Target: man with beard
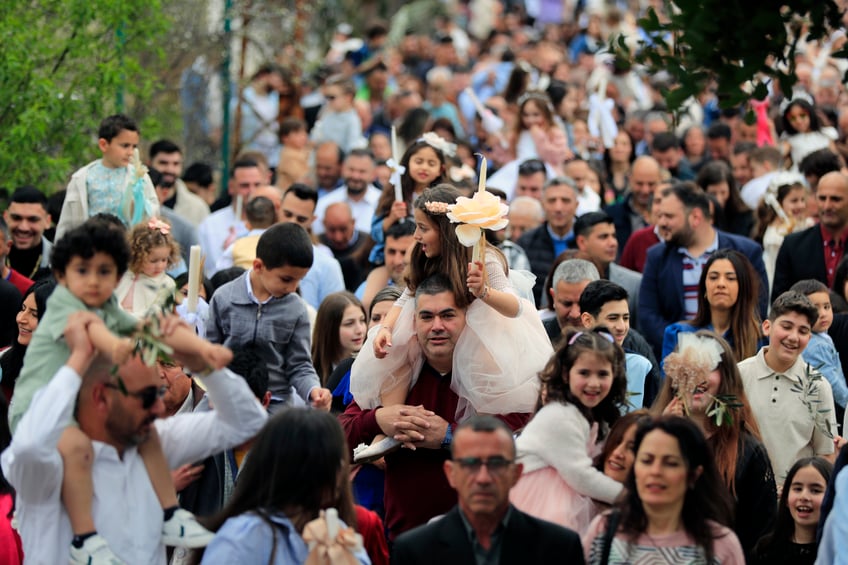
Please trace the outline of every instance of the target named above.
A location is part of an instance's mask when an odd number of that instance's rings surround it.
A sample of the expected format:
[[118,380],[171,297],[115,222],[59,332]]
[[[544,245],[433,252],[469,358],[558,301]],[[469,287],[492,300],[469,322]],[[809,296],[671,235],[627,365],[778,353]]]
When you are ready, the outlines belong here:
[[661,242],[648,250],[640,291],[639,308],[640,329],[660,359],[664,332],[667,325],[681,320],[694,318],[697,311],[697,289],[703,266],[716,249],[734,249],[745,255],[751,262],[760,277],[759,301],[761,318],[765,319],[768,306],[768,284],[760,246],[747,238],[732,235],[713,228],[710,200],[705,192],[692,183],[677,183],[663,192],[657,210],[657,227]]
[[29,279],[38,280],[49,275],[49,265],[52,243],[44,237],[44,231],[51,225],[51,217],[47,210],[47,197],[33,186],[24,186],[17,189],[12,195],[8,208],[3,215],[9,229],[12,245],[7,258],[8,266]]
[[313,232],[319,236],[325,232],[324,221],[325,211],[330,204],[341,202],[347,203],[350,207],[355,220],[355,230],[370,234],[372,218],[381,194],[380,190],[373,185],[375,174],[375,164],[372,156],[367,149],[356,149],[351,151],[345,159],[342,168],[342,176],[344,180],[344,185],[319,198],[315,212],[317,219],[313,226]]
[[[98,319],[93,312],[81,311],[70,315],[64,334],[70,353],[67,362],[35,398],[20,423],[10,446],[2,455],[3,472],[15,489],[19,529],[28,563],[67,563],[72,534],[70,522],[61,501],[63,461],[56,447],[63,430],[76,418],[80,429],[91,438],[93,445],[92,471],[94,491],[93,517],[101,537],[123,563],[164,563],[166,555],[162,539],[163,513],[136,447],[155,427],[170,466],[175,467],[242,443],[257,433],[268,417],[243,379],[227,370],[214,371],[202,377],[215,411],[159,419],[166,411],[161,396],[161,381],[155,367],[145,365],[137,355],[113,369],[112,363],[97,356],[89,339],[87,326]],[[207,365],[198,354],[177,359],[199,376]]]
[[174,143],[168,140],[163,139],[157,141],[151,145],[149,152],[150,165],[162,174],[162,179],[156,187],[156,192],[161,206],[169,208],[196,227],[209,215],[209,206],[198,196],[192,193],[181,179],[183,160],[181,149]]

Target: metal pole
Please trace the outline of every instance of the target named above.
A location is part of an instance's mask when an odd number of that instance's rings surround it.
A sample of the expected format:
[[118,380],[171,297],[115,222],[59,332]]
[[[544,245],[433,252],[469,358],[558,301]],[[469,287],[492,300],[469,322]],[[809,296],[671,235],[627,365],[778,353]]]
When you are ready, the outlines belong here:
[[223,93],[222,99],[223,109],[221,147],[221,159],[222,163],[219,193],[222,196],[226,194],[229,176],[230,144],[230,114],[231,84],[230,73],[232,29],[231,22],[231,15],[233,0],[224,0],[224,55],[221,67],[221,78]]

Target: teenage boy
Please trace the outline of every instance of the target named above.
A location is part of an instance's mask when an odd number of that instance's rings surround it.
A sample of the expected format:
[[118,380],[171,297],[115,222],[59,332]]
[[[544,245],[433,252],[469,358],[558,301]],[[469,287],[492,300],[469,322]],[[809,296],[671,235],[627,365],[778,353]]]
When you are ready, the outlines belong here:
[[293,223],[279,223],[266,230],[259,239],[252,269],[217,290],[210,303],[210,322],[207,328],[207,338],[214,343],[222,343],[236,351],[253,344],[267,365],[270,376],[269,389],[272,394],[269,410],[274,413],[286,405],[310,404],[314,407],[329,410],[331,399],[330,391],[322,387],[312,364],[310,349],[310,327],[305,304],[295,292],[300,282],[313,264],[313,247],[309,235],[301,226]]
[[794,461],[804,457],[830,455],[834,450],[833,438],[837,429],[831,385],[803,359],[802,354],[809,341],[818,318],[818,310],[807,297],[796,291],[786,291],[775,300],[768,318],[762,323],[763,333],[769,338],[769,345],[762,348],[755,356],[738,363],[746,394],[761,431],[763,442],[769,454],[776,481],[781,482]]
[[[606,327],[616,343],[621,347],[630,330],[630,314],[627,291],[619,285],[610,281],[601,279],[589,283],[580,295],[579,304],[583,326],[590,329],[599,326]],[[650,407],[657,393],[659,386],[659,377],[650,361],[643,356],[625,349],[627,385],[628,395],[633,396],[632,406]]]

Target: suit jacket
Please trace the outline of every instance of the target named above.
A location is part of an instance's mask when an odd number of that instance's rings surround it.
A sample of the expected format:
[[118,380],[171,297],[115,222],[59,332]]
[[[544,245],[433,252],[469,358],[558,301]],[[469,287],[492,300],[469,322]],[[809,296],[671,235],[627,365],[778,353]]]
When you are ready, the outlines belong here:
[[[642,217],[634,211],[630,203],[632,199],[632,193],[628,193],[623,201],[611,205],[605,208],[605,212],[611,217],[615,226],[616,233],[616,237],[619,243],[616,261],[620,259],[627,242],[634,231],[633,226],[633,216]],[[648,225],[642,220],[642,228]]]
[[816,279],[827,285],[827,275],[824,258],[824,242],[819,224],[815,225],[800,232],[794,233],[786,236],[781,246],[776,259],[772,293],[772,301],[798,281],[806,279]]
[[[683,269],[682,256],[676,248],[669,247],[664,241],[649,249],[640,289],[639,311],[641,332],[654,349],[656,356],[660,359],[665,328],[670,324],[684,319],[685,309],[682,277]],[[766,318],[769,303],[768,284],[765,268],[762,258],[762,248],[751,240],[718,231],[718,249],[734,249],[744,254],[751,262],[760,278],[761,286],[759,305],[761,320]]]
[[[575,532],[526,514],[513,507],[502,542],[500,565],[584,564],[584,556],[580,538]],[[391,562],[396,565],[434,564],[445,565],[474,565],[475,557],[457,505],[442,518],[432,523],[418,527],[398,537],[393,547]]]
[[524,250],[529,260],[532,272],[536,277],[533,292],[537,308],[543,308],[547,299],[543,294],[543,290],[548,273],[555,258],[554,243],[548,231],[548,223],[544,221],[541,225],[523,234],[516,243]]

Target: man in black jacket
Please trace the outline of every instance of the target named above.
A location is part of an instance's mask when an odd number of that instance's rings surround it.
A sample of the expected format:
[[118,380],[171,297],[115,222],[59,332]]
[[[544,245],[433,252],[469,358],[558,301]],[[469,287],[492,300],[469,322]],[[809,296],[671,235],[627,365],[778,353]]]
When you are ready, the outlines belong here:
[[476,416],[457,426],[451,446],[452,459],[445,462],[444,467],[449,482],[458,494],[458,505],[437,521],[421,526],[398,537],[392,550],[392,563],[397,565],[434,563],[449,564],[499,563],[503,565],[514,564],[584,564],[584,558],[580,539],[576,533],[563,527],[529,516],[509,504],[509,491],[521,476],[522,465],[515,462],[516,452],[512,432],[502,421],[490,416]]
[[533,290],[537,308],[541,308],[547,299],[542,295],[546,277],[555,258],[567,248],[568,242],[573,236],[573,223],[577,208],[577,190],[573,180],[567,177],[554,177],[543,186],[542,203],[545,215],[545,222],[538,227],[523,234],[517,243],[526,253],[530,262],[531,270],[537,278]]

